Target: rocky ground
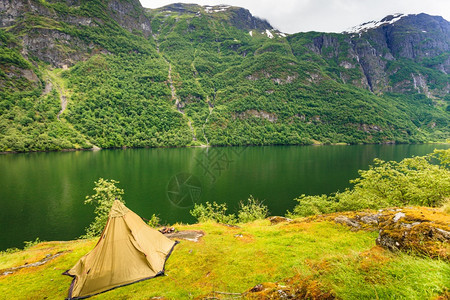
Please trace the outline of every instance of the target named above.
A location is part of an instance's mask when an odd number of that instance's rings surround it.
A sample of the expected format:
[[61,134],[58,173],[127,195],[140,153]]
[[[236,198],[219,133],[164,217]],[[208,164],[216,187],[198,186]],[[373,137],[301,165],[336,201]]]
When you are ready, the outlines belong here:
[[324,219],[349,226],[353,231],[362,230],[372,230],[380,232],[375,242],[382,247],[394,251],[400,250],[407,251],[412,251],[432,257],[450,260],[450,216],[438,209],[426,207],[406,207],[404,208],[393,208],[383,209],[376,212],[367,211],[365,212],[350,212],[330,214],[311,217],[310,220],[317,220]]

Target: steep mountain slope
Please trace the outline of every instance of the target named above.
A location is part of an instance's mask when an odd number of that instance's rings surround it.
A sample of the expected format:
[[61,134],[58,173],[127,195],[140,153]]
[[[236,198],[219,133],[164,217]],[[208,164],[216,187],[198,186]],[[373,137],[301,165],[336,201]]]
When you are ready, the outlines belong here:
[[330,72],[343,81],[367,88],[376,93],[389,92],[397,92],[402,93],[415,91],[426,94],[427,97],[445,97],[448,93],[450,88],[448,78],[448,74],[450,66],[450,24],[441,17],[435,17],[424,14],[414,15],[399,15],[389,16],[378,22],[370,22],[357,26],[342,34],[325,34],[321,33],[299,34],[288,37],[291,43],[299,43],[310,51],[299,51],[300,56],[311,51],[319,56],[318,60],[326,64]]
[[[132,1],[119,0],[107,1],[17,1],[13,3],[6,0],[0,3],[2,30],[1,60],[2,64],[0,119],[0,151],[57,150],[67,148],[91,148],[93,144],[102,147],[183,145],[187,143],[178,141],[188,129],[182,118],[165,99],[164,95],[169,93],[168,88],[157,71],[148,76],[152,69],[144,69],[147,61],[163,62],[151,41],[147,37],[151,34],[150,24],[138,0]],[[83,78],[90,79],[89,86],[83,85],[74,75],[84,71]],[[141,79],[137,85],[133,68],[137,65],[143,68],[139,75]],[[67,110],[61,111],[63,96],[67,102]],[[76,67],[68,71],[54,68],[61,67],[65,69],[77,63]],[[157,111],[152,118],[148,118],[142,111],[149,113]],[[135,144],[132,140],[145,141],[145,144]],[[177,136],[177,141],[170,142],[170,136]],[[159,93],[150,93],[148,89],[156,89]],[[166,119],[160,118],[160,114],[167,115]],[[157,98],[155,104],[151,98]],[[129,68],[126,73],[122,68]]]
[[[372,59],[362,52],[361,59],[352,47],[351,35],[343,34],[301,33],[284,38],[281,33],[268,29],[245,28],[244,32],[238,30],[228,21],[237,9],[232,7],[215,7],[216,14],[204,13],[208,8],[191,6],[185,11],[168,6],[151,12],[153,32],[162,52],[174,65],[179,75],[179,87],[180,105],[193,120],[196,128],[202,127],[211,144],[217,145],[244,144],[286,144],[309,143],[316,139],[325,142],[406,142],[417,141],[425,138],[424,131],[431,131],[430,127],[438,126],[448,133],[448,123],[446,114],[428,106],[432,101],[420,94],[403,95],[374,93],[370,91],[362,61]],[[361,64],[351,68],[345,63],[354,52],[354,61],[360,60]],[[353,83],[342,79],[346,74],[354,76]],[[343,76],[336,75],[338,68],[345,72]],[[327,43],[336,45],[334,51]],[[320,45],[320,50],[316,51],[315,45]],[[367,72],[374,72],[367,67]]]
[[389,16],[379,22],[368,23],[343,34],[301,33],[288,36],[272,28],[268,22],[254,17],[245,9],[226,5],[206,6],[175,4],[154,10],[142,8],[138,0],[46,0],[14,1],[0,0],[0,151],[54,150],[67,148],[114,147],[146,147],[200,145],[284,144],[413,142],[448,139],[449,131],[449,23],[442,18],[425,15]]

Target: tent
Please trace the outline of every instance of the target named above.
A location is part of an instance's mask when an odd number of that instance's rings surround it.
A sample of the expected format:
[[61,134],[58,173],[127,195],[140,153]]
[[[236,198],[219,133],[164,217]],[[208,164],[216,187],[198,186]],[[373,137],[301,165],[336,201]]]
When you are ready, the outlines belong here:
[[119,287],[155,277],[164,274],[165,263],[177,242],[170,240],[156,230],[150,227],[136,214],[125,206],[122,202],[115,200],[110,212],[108,220],[100,238],[94,249],[84,256],[69,270],[62,274],[74,277],[69,292],[68,299],[82,299]]

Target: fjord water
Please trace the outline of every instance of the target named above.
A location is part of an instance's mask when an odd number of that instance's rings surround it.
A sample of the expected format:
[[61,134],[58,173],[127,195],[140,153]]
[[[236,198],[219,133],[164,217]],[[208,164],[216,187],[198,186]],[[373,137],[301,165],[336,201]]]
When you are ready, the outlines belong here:
[[231,211],[237,210],[240,201],[247,199],[251,195],[265,202],[272,215],[283,215],[297,203],[293,199],[302,194],[318,194],[336,192],[350,186],[349,180],[358,176],[358,169],[367,169],[375,157],[387,160],[400,160],[406,157],[428,154],[435,149],[449,148],[449,145],[359,145],[355,146],[302,146],[203,148],[147,149],[110,150],[73,152],[13,154],[0,155],[0,249],[23,246],[23,241],[30,241],[38,237],[42,240],[65,240],[77,238],[93,219],[93,206],[83,204],[85,196],[93,193],[94,181],[101,177],[120,181],[118,186],[125,190],[124,199],[128,207],[144,218],[149,218],[156,213],[164,223],[186,222],[196,221],[188,214],[194,203],[212,202],[227,203]]

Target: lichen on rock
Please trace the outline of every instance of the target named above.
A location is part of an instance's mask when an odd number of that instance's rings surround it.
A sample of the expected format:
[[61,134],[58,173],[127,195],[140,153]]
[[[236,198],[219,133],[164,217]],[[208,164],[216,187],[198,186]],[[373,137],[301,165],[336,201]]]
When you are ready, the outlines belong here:
[[379,235],[376,241],[378,245],[393,251],[400,250],[412,250],[434,258],[450,259],[450,216],[436,209],[421,207],[416,207],[412,208],[407,208],[392,210],[383,210],[379,219]]

